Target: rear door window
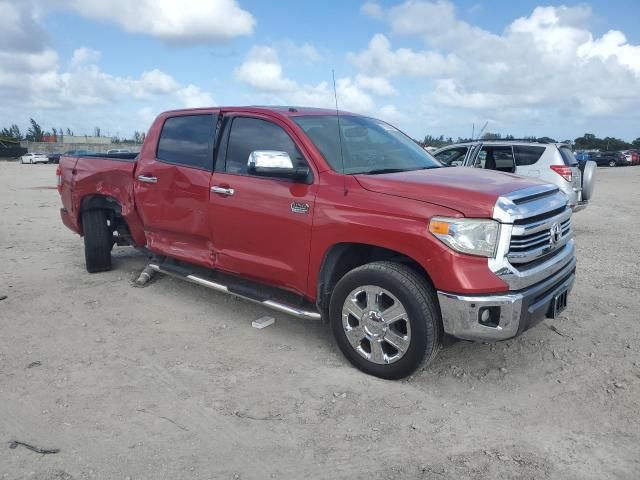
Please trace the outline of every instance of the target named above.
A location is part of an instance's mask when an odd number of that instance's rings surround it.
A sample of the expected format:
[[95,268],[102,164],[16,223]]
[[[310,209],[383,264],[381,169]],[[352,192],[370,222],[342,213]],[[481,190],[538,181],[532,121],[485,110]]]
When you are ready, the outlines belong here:
[[513,149],[515,158],[516,166],[527,166],[535,164],[541,157],[545,150],[545,147],[541,146],[522,146],[514,145]]
[[476,162],[474,166],[486,169],[504,172],[515,172],[515,166],[513,154],[513,150],[511,146],[483,146],[478,155]]
[[567,147],[560,147],[559,150],[565,164],[565,165],[572,166],[577,166],[578,162],[575,157],[572,151]]
[[211,170],[213,165],[213,147],[215,123],[212,114],[193,115],[170,117],[165,122],[160,137],[156,156],[160,160],[189,167]]
[[437,160],[446,165],[453,166],[457,166],[462,165],[469,147],[456,147],[439,152],[435,156]]

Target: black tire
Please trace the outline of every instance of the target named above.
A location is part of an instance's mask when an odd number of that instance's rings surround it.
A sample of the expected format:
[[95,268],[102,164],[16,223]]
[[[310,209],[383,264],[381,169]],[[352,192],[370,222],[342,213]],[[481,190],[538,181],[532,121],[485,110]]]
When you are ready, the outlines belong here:
[[111,270],[111,261],[112,233],[107,222],[107,217],[104,210],[89,210],[82,213],[82,223],[84,234],[84,240],[86,268],[89,273],[93,273]]
[[[332,331],[337,344],[341,351],[354,366],[366,373],[378,377],[392,380],[407,377],[417,370],[420,366],[429,364],[435,357],[439,349],[442,336],[440,314],[434,290],[423,277],[407,266],[389,261],[381,261],[367,264],[350,271],[337,283],[332,293],[329,312]],[[342,309],[347,296],[355,289],[365,285],[373,285],[387,290],[395,296],[406,310],[411,332],[409,347],[401,358],[393,363],[385,364],[378,364],[366,359],[354,349],[347,338],[342,319]]]

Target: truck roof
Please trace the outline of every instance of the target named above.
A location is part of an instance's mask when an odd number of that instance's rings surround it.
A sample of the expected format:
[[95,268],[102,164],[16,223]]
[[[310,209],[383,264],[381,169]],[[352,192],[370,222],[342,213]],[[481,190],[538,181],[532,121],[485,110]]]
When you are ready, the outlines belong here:
[[[213,110],[218,110],[227,112],[262,113],[276,113],[288,117],[318,115],[316,116],[336,115],[336,109],[319,108],[315,107],[293,106],[214,106],[203,108],[192,108],[172,110],[164,113],[178,113],[182,114],[202,112],[209,112]],[[340,115],[358,115],[351,112],[339,110]]]

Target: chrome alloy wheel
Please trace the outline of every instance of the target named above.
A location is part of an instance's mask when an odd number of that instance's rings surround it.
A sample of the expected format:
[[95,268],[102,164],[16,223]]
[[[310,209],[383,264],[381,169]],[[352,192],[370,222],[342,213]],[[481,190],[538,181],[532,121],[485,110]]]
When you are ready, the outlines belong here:
[[398,298],[385,289],[377,286],[366,285],[355,289],[346,298],[342,308],[342,323],[345,334],[350,344],[362,357],[376,364],[388,364],[396,362],[404,356],[410,346],[411,332],[407,311]]

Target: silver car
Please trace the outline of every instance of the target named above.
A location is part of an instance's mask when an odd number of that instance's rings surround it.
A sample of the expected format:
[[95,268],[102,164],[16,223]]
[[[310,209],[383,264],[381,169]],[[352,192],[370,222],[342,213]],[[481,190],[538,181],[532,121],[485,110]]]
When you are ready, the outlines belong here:
[[595,162],[588,161],[580,166],[569,146],[565,144],[496,140],[494,141],[480,141],[451,145],[440,149],[432,154],[444,165],[482,168],[534,178],[556,185],[568,198],[568,203],[575,212],[585,208],[593,193],[596,167]]

